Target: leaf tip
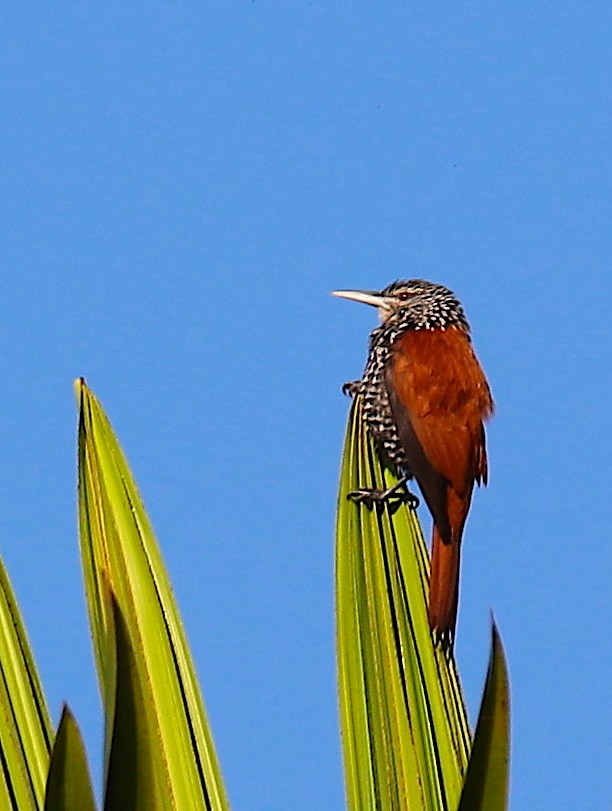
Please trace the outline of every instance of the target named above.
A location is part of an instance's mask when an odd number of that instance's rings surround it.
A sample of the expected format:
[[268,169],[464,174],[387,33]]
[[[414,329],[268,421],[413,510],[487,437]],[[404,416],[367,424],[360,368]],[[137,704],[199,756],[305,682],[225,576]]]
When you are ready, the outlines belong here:
[[505,657],[505,653],[498,626],[496,622],[493,610],[490,611],[491,632],[491,654],[495,653],[497,657],[500,657],[503,662],[504,668],[507,671],[507,666]]
[[75,394],[75,397],[79,406],[81,405],[86,391],[87,391],[87,386],[85,378],[81,376],[74,381],[73,386]]

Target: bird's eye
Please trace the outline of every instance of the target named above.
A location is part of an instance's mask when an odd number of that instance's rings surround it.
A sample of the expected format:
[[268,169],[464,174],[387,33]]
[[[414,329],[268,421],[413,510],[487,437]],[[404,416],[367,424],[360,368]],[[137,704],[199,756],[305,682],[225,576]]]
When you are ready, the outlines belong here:
[[404,290],[399,292],[398,291],[397,298],[401,301],[405,301],[409,299],[410,295],[409,291]]

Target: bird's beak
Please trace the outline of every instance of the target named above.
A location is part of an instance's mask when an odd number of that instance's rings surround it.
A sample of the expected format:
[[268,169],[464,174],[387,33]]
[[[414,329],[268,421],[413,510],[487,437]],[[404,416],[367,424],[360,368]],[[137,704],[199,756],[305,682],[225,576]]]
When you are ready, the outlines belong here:
[[389,300],[379,292],[373,291],[340,290],[332,292],[332,295],[343,298],[371,305],[384,310],[391,310],[391,304]]

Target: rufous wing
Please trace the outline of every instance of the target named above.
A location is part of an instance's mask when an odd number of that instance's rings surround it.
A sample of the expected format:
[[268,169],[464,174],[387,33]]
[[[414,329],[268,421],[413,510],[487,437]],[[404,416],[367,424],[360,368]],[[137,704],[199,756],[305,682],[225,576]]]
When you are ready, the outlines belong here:
[[407,331],[394,343],[392,361],[387,370],[386,384],[391,407],[406,456],[434,519],[429,602],[428,610],[430,627],[444,642],[452,645],[458,606],[461,540],[475,482],[487,482],[487,458],[483,423],[493,412],[493,403],[488,384],[466,333],[457,328],[442,330]]
[[[407,330],[394,345],[387,386],[407,414],[413,433],[428,463],[460,495],[470,493],[474,482],[487,481],[487,460],[483,422],[493,413],[493,402],[485,375],[476,357],[467,334],[458,328],[449,328],[444,330]],[[410,448],[404,448],[411,463]],[[415,476],[419,479],[418,472],[414,467]]]

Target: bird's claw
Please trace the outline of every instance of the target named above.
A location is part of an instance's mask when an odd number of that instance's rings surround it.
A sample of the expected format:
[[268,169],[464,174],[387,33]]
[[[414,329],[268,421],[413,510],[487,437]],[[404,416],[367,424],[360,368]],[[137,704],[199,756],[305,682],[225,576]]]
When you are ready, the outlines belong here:
[[342,393],[349,396],[354,397],[359,393],[361,385],[361,380],[354,381],[349,381],[344,383],[342,387]]
[[434,647],[439,646],[444,656],[448,661],[452,658],[454,643],[454,632],[449,629],[441,632],[436,630],[432,630],[432,639]]
[[369,488],[359,488],[347,494],[347,499],[354,501],[356,503],[362,503],[371,511],[375,504],[383,505],[387,504],[397,509],[402,504],[408,504],[410,508],[414,510],[418,507],[420,502],[418,498],[407,489],[401,489],[406,483],[404,478],[394,485],[384,490]]

